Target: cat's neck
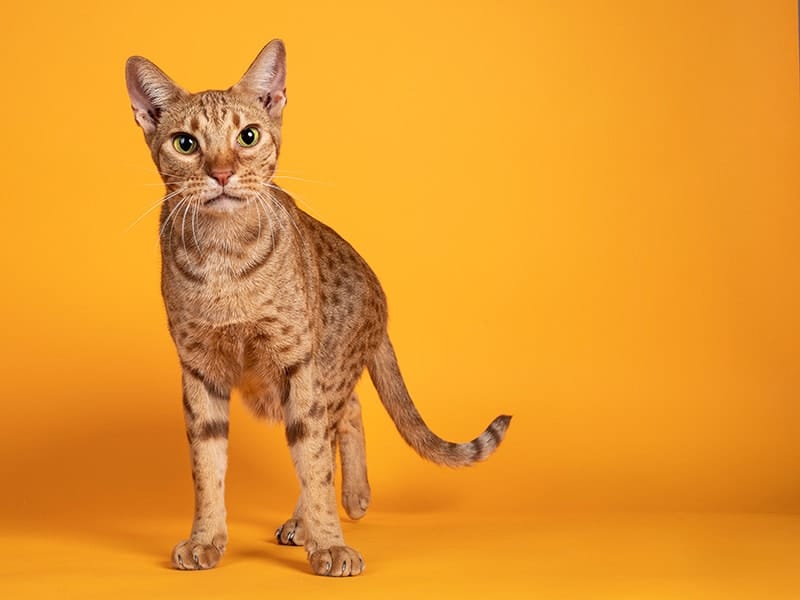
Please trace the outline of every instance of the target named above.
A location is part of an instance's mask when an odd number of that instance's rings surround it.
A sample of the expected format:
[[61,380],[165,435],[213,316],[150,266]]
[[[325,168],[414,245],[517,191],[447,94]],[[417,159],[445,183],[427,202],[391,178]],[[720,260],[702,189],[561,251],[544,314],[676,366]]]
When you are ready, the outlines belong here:
[[297,233],[297,221],[296,206],[289,195],[281,190],[268,197],[245,201],[242,206],[227,212],[204,210],[198,206],[177,204],[163,207],[160,222],[160,234],[162,253],[169,256],[175,256],[199,266],[223,256],[235,260],[248,260],[253,254],[262,254],[282,240],[287,241]]

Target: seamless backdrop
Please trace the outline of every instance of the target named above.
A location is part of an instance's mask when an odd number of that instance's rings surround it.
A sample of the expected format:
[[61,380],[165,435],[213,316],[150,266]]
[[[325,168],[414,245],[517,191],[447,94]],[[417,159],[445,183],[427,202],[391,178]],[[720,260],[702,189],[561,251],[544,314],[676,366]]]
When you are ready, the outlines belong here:
[[[334,227],[360,251],[380,276],[390,301],[391,332],[411,394],[433,430],[450,440],[469,440],[499,413],[515,415],[507,439],[495,457],[473,469],[455,472],[424,463],[404,446],[367,382],[361,385],[375,511],[508,514],[586,510],[746,511],[795,514],[800,510],[798,196],[800,190],[797,11],[792,2],[361,2],[141,2],[120,8],[115,3],[29,1],[6,9],[0,30],[3,216],[0,220],[3,414],[0,442],[0,516],[6,529],[74,531],[103,518],[135,530],[137,519],[191,517],[191,483],[181,415],[179,371],[160,300],[156,209],[162,190],[124,92],[124,61],[130,54],[146,55],[189,91],[233,85],[266,41],[281,36],[288,48],[288,94],[279,182],[312,214]],[[262,509],[289,514],[298,490],[281,429],[254,421],[233,401],[228,498],[231,518],[254,518]]]

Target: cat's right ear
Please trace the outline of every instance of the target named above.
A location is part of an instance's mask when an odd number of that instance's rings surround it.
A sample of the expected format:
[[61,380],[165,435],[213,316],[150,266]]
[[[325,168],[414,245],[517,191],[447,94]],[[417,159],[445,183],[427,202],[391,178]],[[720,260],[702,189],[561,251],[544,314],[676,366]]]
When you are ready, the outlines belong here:
[[143,57],[133,56],[128,59],[126,66],[126,83],[135,119],[147,137],[154,133],[163,110],[171,103],[188,94],[178,86],[162,71],[155,65]]

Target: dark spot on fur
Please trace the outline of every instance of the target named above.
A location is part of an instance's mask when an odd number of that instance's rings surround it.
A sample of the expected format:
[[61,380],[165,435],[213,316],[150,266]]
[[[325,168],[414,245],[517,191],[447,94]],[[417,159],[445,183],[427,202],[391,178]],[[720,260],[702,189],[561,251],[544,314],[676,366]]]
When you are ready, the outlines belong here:
[[492,436],[493,440],[493,444],[496,448],[500,444],[501,440],[500,434],[495,430],[494,423],[487,428],[488,433]]
[[184,389],[182,396],[183,407],[185,413],[189,418],[189,420],[194,420],[195,414],[189,402],[187,394]]
[[[292,378],[297,372],[300,368],[306,365],[310,362],[311,358],[311,354],[309,353],[302,358],[298,361],[288,366],[284,367],[284,372],[288,378]],[[291,349],[291,345],[290,347],[282,347],[286,350]]]
[[221,400],[228,400],[230,395],[230,390],[210,379],[200,371],[182,361],[181,364],[185,372],[195,379],[199,380],[204,386],[209,395]]
[[202,440],[206,440],[216,438],[228,438],[229,426],[228,421],[212,421],[203,424],[198,433],[197,439]]
[[473,460],[480,458],[483,452],[483,445],[479,438],[475,438],[471,443],[473,456]]
[[307,430],[305,424],[301,421],[288,424],[286,428],[286,435],[287,443],[291,446],[303,440],[307,434]]
[[291,395],[291,381],[287,378],[283,384],[281,391],[281,399],[280,401],[283,406],[287,405],[290,399]]
[[317,400],[313,405],[309,411],[309,416],[315,419],[321,417],[324,413],[324,408],[322,404]]

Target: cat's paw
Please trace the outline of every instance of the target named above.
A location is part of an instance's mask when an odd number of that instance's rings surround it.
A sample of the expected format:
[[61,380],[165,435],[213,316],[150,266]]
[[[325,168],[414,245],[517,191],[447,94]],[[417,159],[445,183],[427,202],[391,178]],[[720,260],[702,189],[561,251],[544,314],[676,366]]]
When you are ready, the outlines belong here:
[[362,573],[365,569],[365,565],[362,557],[356,550],[346,546],[334,546],[327,549],[317,549],[309,554],[309,561],[313,572],[318,575],[336,577],[356,576]]
[[186,540],[177,544],[173,550],[172,555],[172,566],[177,569],[182,570],[199,570],[213,568],[221,559],[225,548],[224,544],[204,544],[195,542],[191,540]]
[[342,492],[342,502],[348,516],[352,519],[356,520],[360,519],[365,515],[370,502],[370,489],[368,485],[351,488],[345,485]]
[[279,545],[303,546],[305,542],[305,530],[301,519],[292,518],[288,520],[276,531],[275,536]]

